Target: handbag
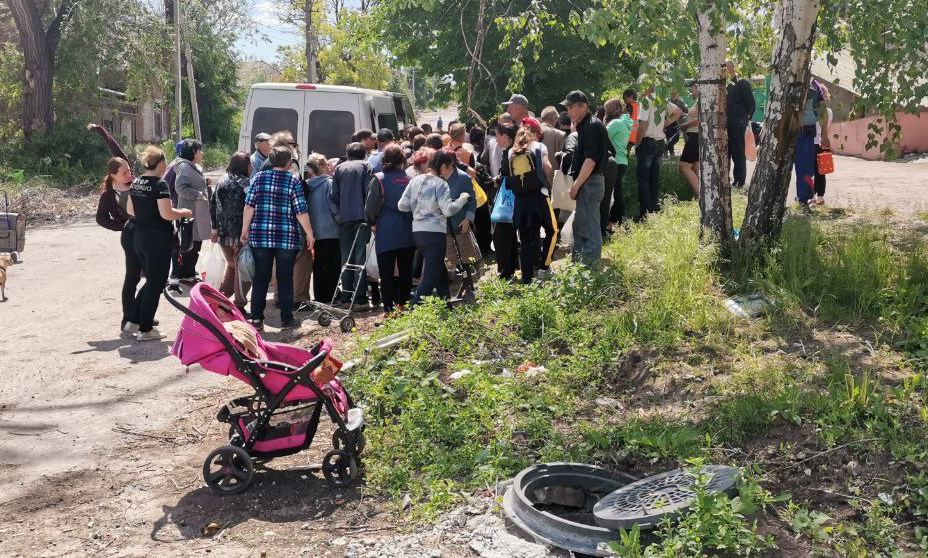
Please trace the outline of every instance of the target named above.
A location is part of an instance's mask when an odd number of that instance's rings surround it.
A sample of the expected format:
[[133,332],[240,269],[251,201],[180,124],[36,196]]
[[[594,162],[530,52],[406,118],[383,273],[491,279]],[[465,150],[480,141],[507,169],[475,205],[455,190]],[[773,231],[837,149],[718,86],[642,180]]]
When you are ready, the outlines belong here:
[[488,198],[485,191],[483,189],[479,184],[476,179],[472,178],[472,186],[474,190],[475,194],[476,207],[478,208],[483,206],[488,202]]
[[746,128],[744,141],[745,145],[745,158],[751,161],[755,161],[757,157],[757,148],[755,138],[751,124],[749,123]]
[[195,224],[194,219],[188,218],[182,218],[175,221],[174,248],[178,254],[185,254],[193,249],[195,237]]
[[574,211],[576,206],[576,201],[570,198],[569,192],[573,184],[573,178],[559,170],[555,170],[553,178],[552,195],[552,206],[556,209]]
[[834,161],[831,149],[823,149],[817,154],[816,161],[818,174],[823,175],[834,173]]
[[498,191],[493,207],[491,215],[491,222],[496,223],[513,223],[513,219],[515,199],[515,194],[508,188],[505,177],[503,181]]

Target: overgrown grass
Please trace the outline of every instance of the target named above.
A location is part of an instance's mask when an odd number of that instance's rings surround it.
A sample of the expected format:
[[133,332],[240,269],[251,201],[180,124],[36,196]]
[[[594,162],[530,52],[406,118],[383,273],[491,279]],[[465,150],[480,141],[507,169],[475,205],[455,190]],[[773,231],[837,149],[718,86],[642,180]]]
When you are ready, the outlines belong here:
[[[471,490],[492,486],[533,462],[563,460],[632,465],[640,475],[697,457],[743,464],[744,447],[766,447],[786,460],[797,460],[792,441],[776,439],[784,431],[827,449],[840,447],[855,454],[884,453],[912,474],[928,460],[928,440],[921,434],[928,425],[928,398],[924,377],[909,367],[922,365],[928,337],[928,260],[920,243],[895,243],[883,228],[871,226],[840,227],[791,219],[765,270],[750,281],[773,302],[771,318],[748,322],[732,317],[722,305],[729,284],[718,265],[716,249],[699,244],[696,203],[667,203],[662,214],[615,237],[605,251],[608,261],[598,273],[567,265],[551,281],[522,288],[491,279],[481,284],[479,303],[450,311],[440,304],[428,304],[383,326],[383,335],[409,328],[411,338],[398,349],[375,355],[347,379],[369,412],[368,483],[393,497],[412,496],[414,517],[427,519]],[[913,503],[863,513],[861,523],[841,522],[842,527],[866,533],[855,541],[871,549],[884,548],[879,528],[886,518],[923,517],[910,510],[928,509],[922,496],[903,487]],[[863,359],[826,343],[812,354],[789,341],[835,325],[872,347],[873,356]],[[747,519],[721,514],[722,521],[743,535],[745,554],[766,540],[754,537]],[[713,523],[693,521],[695,536]],[[669,549],[674,539],[669,531],[660,534]],[[819,543],[838,549],[836,541]]]

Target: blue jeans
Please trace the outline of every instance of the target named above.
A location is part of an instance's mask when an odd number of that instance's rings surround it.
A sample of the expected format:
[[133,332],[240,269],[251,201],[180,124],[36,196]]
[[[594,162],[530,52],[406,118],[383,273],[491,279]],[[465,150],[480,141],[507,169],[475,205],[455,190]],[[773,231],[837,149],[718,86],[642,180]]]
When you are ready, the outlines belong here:
[[281,320],[285,322],[293,319],[293,293],[294,263],[299,250],[291,250],[253,247],[252,250],[255,262],[255,275],[252,286],[251,314],[253,319],[264,320],[264,312],[266,305],[267,293],[274,264],[276,261],[277,297],[280,308]]
[[636,149],[638,191],[639,197],[639,220],[648,214],[659,210],[660,188],[660,157],[666,150],[664,140],[657,141],[651,138],[645,138]]
[[436,289],[439,297],[450,300],[450,292],[447,268],[445,266],[445,259],[447,244],[447,234],[437,232],[413,232],[413,238],[417,248],[423,257],[422,272],[419,284],[412,300],[412,304],[418,304],[423,297],[432,295]]
[[580,189],[577,196],[573,227],[574,244],[572,250],[572,260],[576,263],[581,263],[592,268],[598,265],[601,258],[603,240],[600,221],[601,217],[600,206],[605,192],[605,180],[601,174],[593,174]]
[[[347,222],[340,225],[340,247],[342,268],[348,262],[361,266],[365,265],[366,247],[370,237],[370,228],[364,225],[362,221]],[[355,289],[355,271],[345,270],[342,275],[342,289],[346,296],[350,298]],[[366,273],[361,272],[357,301],[367,301],[367,282]],[[357,235],[357,241],[352,252],[352,246]]]
[[803,127],[797,137],[795,158],[796,188],[798,201],[804,204],[811,200],[814,194],[814,178],[816,167],[816,150],[814,142],[815,134],[815,125]]

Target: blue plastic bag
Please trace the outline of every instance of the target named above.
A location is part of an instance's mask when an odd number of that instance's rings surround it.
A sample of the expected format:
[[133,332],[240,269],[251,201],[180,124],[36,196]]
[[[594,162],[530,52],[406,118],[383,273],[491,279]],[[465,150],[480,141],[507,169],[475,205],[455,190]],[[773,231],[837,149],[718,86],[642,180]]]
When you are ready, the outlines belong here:
[[507,187],[505,178],[504,178],[495,198],[493,209],[491,215],[491,221],[494,223],[513,223],[513,217],[515,198],[514,192]]
[[245,284],[252,283],[255,273],[255,263],[252,251],[249,245],[245,244],[239,251],[237,265],[237,277],[241,284]]

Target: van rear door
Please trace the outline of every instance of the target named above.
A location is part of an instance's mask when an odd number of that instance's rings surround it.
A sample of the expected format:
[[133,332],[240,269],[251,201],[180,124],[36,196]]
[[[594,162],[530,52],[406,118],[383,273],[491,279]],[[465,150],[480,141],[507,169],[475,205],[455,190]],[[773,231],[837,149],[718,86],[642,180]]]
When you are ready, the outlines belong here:
[[243,133],[240,141],[250,153],[254,150],[254,136],[262,132],[270,134],[280,131],[288,131],[296,138],[302,137],[305,127],[305,122],[301,122],[300,115],[303,109],[305,93],[301,90],[271,89],[253,88],[248,105],[249,113],[247,119],[243,124]]
[[372,105],[375,113],[376,123],[376,127],[375,131],[385,128],[392,130],[396,135],[399,131],[399,125],[396,114],[392,96],[383,95],[373,96]]
[[362,112],[361,94],[342,92],[310,91],[306,96],[304,113],[308,116],[307,132],[303,157],[313,152],[320,153],[329,158],[344,156],[347,145],[358,128],[358,117]]

